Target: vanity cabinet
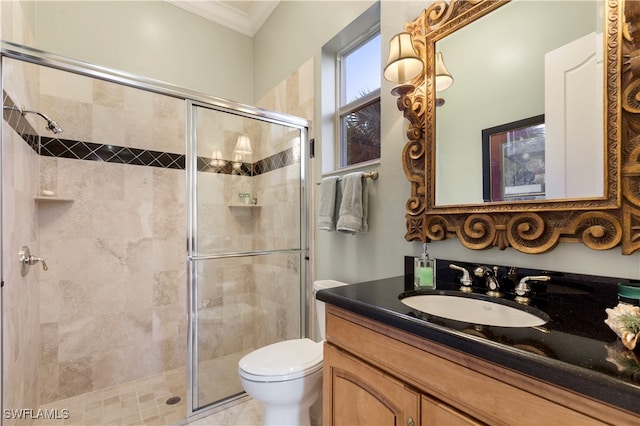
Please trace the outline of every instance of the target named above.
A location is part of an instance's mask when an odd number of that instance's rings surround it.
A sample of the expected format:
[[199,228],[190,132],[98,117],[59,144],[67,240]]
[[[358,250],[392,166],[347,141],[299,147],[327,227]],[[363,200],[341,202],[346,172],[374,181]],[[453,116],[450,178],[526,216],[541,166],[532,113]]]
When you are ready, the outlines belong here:
[[329,372],[332,394],[332,424],[356,426],[366,426],[379,424],[394,425],[414,425],[420,414],[420,393],[378,369],[349,355],[330,345],[326,345],[324,351],[323,363],[331,365]]
[[358,426],[385,425],[413,426],[421,424],[428,425],[471,426],[481,424],[441,402],[424,395],[411,386],[395,379],[383,371],[331,345],[326,345],[324,351],[325,378],[325,383],[330,383],[330,421],[324,424]]
[[638,425],[638,418],[633,414],[488,362],[467,354],[328,304],[327,308],[323,382],[323,417],[325,425],[478,425],[482,424],[503,425],[601,425],[605,424]]

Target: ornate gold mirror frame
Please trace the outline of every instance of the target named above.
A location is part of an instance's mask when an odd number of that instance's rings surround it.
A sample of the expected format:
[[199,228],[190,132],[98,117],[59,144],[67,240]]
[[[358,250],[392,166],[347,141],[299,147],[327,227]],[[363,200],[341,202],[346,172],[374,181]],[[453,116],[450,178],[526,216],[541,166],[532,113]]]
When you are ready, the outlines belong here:
[[[605,23],[604,30],[606,64],[605,119],[605,197],[589,200],[579,199],[450,206],[435,206],[435,95],[432,82],[436,41],[505,4],[509,0],[437,0],[417,18],[404,26],[413,35],[414,45],[425,65],[423,73],[411,82],[415,89],[393,91],[399,96],[398,107],[409,121],[407,135],[409,140],[403,150],[403,167],[411,186],[411,196],[406,205],[406,240],[436,241],[455,236],[468,249],[486,249],[495,246],[504,249],[511,247],[524,253],[537,254],[553,249],[559,242],[580,242],[593,250],[606,250],[622,245],[622,254],[630,254],[640,248],[640,78],[640,2],[611,0],[604,0]],[[637,35],[638,47],[633,37]],[[638,34],[631,33],[636,27]]]

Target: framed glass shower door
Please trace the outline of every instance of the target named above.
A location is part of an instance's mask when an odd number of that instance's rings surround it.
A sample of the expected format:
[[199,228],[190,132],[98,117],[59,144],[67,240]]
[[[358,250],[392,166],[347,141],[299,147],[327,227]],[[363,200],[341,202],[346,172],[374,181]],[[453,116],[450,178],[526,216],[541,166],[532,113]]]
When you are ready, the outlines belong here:
[[190,202],[189,248],[191,383],[192,414],[205,407],[217,406],[244,395],[237,371],[239,359],[252,350],[277,341],[300,337],[304,334],[307,279],[306,259],[308,242],[305,179],[306,121],[255,110],[242,111],[195,103],[190,104],[188,169]]

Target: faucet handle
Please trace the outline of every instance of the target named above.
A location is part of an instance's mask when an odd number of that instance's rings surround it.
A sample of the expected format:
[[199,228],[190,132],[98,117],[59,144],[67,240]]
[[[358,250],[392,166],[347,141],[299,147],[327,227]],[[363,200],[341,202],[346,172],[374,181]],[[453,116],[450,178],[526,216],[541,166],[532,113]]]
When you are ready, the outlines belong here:
[[543,276],[526,276],[521,279],[518,285],[522,284],[526,284],[529,281],[550,281],[552,277],[545,275],[541,275]]
[[552,280],[550,276],[543,275],[541,276],[526,276],[522,278],[514,290],[516,294],[516,301],[523,303],[528,303],[531,291],[531,287],[527,282],[531,280],[536,281],[547,281]]
[[461,285],[460,290],[464,292],[471,292],[472,290],[471,285],[472,287],[472,280],[468,269],[454,264],[450,264],[448,268],[456,270],[463,272],[460,280]]

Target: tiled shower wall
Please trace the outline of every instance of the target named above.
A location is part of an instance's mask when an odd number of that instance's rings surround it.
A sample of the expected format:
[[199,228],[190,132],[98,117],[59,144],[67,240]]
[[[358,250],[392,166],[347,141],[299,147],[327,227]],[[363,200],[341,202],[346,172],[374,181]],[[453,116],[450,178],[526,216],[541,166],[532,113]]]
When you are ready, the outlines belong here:
[[49,271],[40,276],[40,321],[42,348],[40,360],[41,404],[184,366],[186,362],[186,258],[185,254],[186,186],[184,170],[139,165],[121,152],[122,162],[129,160],[130,164],[100,161],[84,161],[74,157],[91,158],[98,154],[102,159],[123,147],[133,148],[136,154],[150,150],[184,154],[184,101],[52,69],[40,68],[41,108],[64,128],[64,151],[55,140],[45,141],[40,159],[41,189],[51,191],[63,201],[39,201],[37,214],[41,255],[47,259]]
[[[38,175],[36,154],[14,129],[2,125],[3,192],[3,265],[2,277],[4,281],[3,296],[4,311],[0,324],[3,330],[3,408],[27,408],[35,409],[39,406],[38,393],[38,361],[40,345],[38,319],[38,268],[33,268],[29,275],[22,277],[17,262],[17,253],[22,245],[27,245],[34,251],[38,250],[33,194],[37,187]],[[34,37],[25,17],[20,2],[0,2],[0,39],[12,40],[25,45],[34,45]],[[37,84],[27,84],[27,81],[37,81],[37,75],[28,75],[29,70],[16,63],[15,67],[5,67],[6,77],[3,84],[10,86],[8,93],[18,103],[37,105]],[[26,120],[20,120],[16,128],[21,132],[35,134]],[[8,425],[33,423],[27,419],[5,419],[2,424]]]
[[[36,133],[28,121],[15,112],[3,109],[3,117],[10,118],[14,123],[15,128],[2,124],[2,195],[3,221],[2,225],[3,251],[3,316],[2,320],[3,334],[3,408],[37,409],[39,405],[38,392],[38,369],[40,342],[38,311],[39,299],[38,278],[42,273],[39,264],[32,266],[28,275],[22,276],[18,260],[18,252],[23,245],[28,246],[34,255],[38,255],[36,212],[33,197],[38,187],[38,168],[37,155],[29,143],[37,143]],[[5,82],[8,95],[17,102],[37,106],[37,84],[27,84],[27,81],[38,81],[34,70],[17,63],[4,64]],[[5,425],[30,424],[30,420],[13,418],[4,420]],[[28,135],[26,144],[20,134]]]
[[[294,72],[256,102],[259,107],[304,118],[311,122],[315,119],[314,74],[314,60],[312,56]],[[313,137],[313,130],[311,128],[310,137]]]

